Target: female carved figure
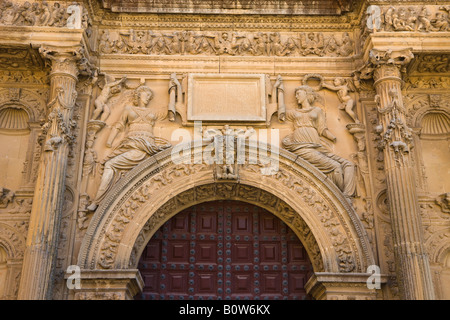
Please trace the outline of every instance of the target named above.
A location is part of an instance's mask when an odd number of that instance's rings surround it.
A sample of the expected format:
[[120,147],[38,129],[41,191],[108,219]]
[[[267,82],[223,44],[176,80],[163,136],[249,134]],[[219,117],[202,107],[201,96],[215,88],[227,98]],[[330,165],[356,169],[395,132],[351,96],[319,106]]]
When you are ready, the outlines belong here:
[[131,169],[147,158],[167,148],[172,147],[170,143],[164,139],[155,137],[153,133],[153,128],[158,116],[154,114],[153,110],[149,109],[148,105],[154,94],[148,86],[140,86],[134,91],[133,102],[134,106],[130,106],[126,107],[119,121],[114,125],[108,138],[106,146],[111,147],[113,142],[119,131],[128,127],[127,135],[112,152],[108,155],[104,161],[104,170],[99,189],[95,198],[87,210],[95,211],[99,203],[110,188],[118,171]]
[[321,171],[329,177],[343,193],[345,196],[350,197],[354,196],[356,188],[355,166],[351,162],[332,153],[323,145],[320,139],[321,136],[335,142],[337,138],[326,128],[325,115],[321,108],[313,105],[317,97],[316,92],[310,87],[305,85],[296,88],[295,93],[298,104],[297,110],[290,110],[286,111],[286,119],[294,122],[294,132],[286,137],[282,140],[282,147],[298,155]]

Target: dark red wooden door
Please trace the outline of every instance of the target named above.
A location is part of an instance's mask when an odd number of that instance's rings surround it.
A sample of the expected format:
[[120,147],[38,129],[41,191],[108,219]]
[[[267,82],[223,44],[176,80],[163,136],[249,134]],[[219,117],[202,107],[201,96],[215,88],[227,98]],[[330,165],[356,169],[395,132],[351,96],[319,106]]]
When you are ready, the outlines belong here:
[[296,236],[281,220],[262,208],[239,201],[216,201],[196,205],[179,213],[162,226],[151,239],[143,253],[138,266],[145,283],[144,290],[135,299],[291,299],[306,299],[305,284],[312,272],[311,264],[304,248]]

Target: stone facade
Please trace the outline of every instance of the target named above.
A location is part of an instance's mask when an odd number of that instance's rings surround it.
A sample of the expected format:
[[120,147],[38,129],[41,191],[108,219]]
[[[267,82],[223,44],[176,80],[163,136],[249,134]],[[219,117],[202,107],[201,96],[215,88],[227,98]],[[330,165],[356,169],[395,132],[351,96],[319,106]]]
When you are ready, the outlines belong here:
[[238,200],[260,206],[282,220],[301,239],[315,272],[304,287],[313,299],[450,299],[450,93],[450,1],[327,0],[323,1],[240,1],[141,1],[89,0],[73,2],[0,0],[0,299],[132,299],[145,286],[137,265],[146,245],[158,228],[184,209],[207,201]]

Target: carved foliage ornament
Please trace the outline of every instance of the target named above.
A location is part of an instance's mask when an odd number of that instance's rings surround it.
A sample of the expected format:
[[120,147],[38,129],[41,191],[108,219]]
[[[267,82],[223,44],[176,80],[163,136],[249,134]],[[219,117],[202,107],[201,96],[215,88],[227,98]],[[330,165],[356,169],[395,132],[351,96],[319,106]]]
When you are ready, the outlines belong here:
[[[323,270],[323,262],[319,247],[310,229],[302,219],[296,216],[290,207],[285,203],[274,196],[252,186],[231,184],[223,183],[225,184],[205,185],[194,188],[177,195],[174,202],[169,202],[158,210],[147,222],[138,237],[134,246],[130,260],[130,267],[136,266],[140,255],[154,232],[170,217],[174,214],[174,206],[185,206],[200,201],[206,201],[209,199],[213,199],[217,196],[230,197],[236,197],[259,203],[266,204],[271,203],[273,209],[279,209],[282,220],[288,218],[290,225],[301,232],[300,237],[307,248],[315,270]],[[272,200],[267,202],[268,197]]]
[[[144,204],[151,200],[152,196],[158,194],[158,190],[171,183],[176,183],[176,179],[206,170],[210,170],[209,166],[202,164],[197,165],[178,165],[172,170],[165,170],[144,183],[132,193],[124,203],[118,204],[114,210],[118,210],[118,213],[105,230],[104,240],[100,247],[100,255],[98,259],[98,267],[102,269],[110,269],[115,265],[117,255],[124,232],[128,225],[136,216],[138,209]],[[339,271],[344,272],[351,272],[359,268],[360,262],[355,255],[355,244],[350,241],[343,228],[340,221],[331,208],[310,186],[306,184],[299,178],[295,178],[286,171],[282,170],[279,174],[273,176],[274,179],[290,189],[295,190],[319,217],[331,240],[339,260]],[[165,221],[181,207],[191,200],[196,200],[190,205],[219,197],[227,199],[239,196],[241,186],[233,183],[204,185],[196,187],[194,193],[188,192],[170,199],[154,214],[147,224],[147,228],[156,227]],[[291,227],[301,233],[307,230],[306,224],[302,221],[292,208],[275,196],[261,190],[258,196],[258,191],[251,192],[258,204],[275,213]],[[261,169],[259,165],[244,165],[243,170],[253,174]],[[312,260],[319,266],[320,258],[312,256]],[[319,252],[317,248],[311,248],[311,252]]]

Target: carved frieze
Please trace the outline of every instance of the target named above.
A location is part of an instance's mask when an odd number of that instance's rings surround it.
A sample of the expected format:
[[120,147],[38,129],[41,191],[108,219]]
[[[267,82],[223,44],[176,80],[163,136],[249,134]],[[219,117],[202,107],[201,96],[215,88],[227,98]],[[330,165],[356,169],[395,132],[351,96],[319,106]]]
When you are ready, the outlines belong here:
[[446,89],[450,88],[450,77],[432,77],[414,76],[410,76],[405,81],[405,90],[414,89]]
[[294,132],[283,139],[282,144],[283,148],[294,153],[304,160],[310,163],[329,177],[333,182],[342,192],[347,197],[354,197],[356,190],[356,180],[355,167],[353,163],[341,157],[330,152],[321,140],[321,136],[335,143],[337,138],[328,130],[326,122],[325,114],[321,108],[314,104],[319,96],[314,89],[306,85],[295,88],[295,94],[298,104],[298,108],[286,111],[286,120],[291,120],[294,124]]
[[29,46],[0,46],[0,69],[17,70],[28,70],[24,72],[25,78],[30,77],[28,69],[36,70],[40,70],[44,67],[44,63],[37,50],[33,49]]
[[5,0],[0,3],[0,25],[29,26],[37,26],[60,27],[74,28],[78,29],[83,28],[87,28],[89,19],[86,9],[77,3],[68,4],[64,3],[43,1],[35,2],[24,1],[23,3],[18,3],[17,1]]
[[[130,264],[137,265],[138,254],[140,254],[147,243],[152,234],[150,232],[167,220],[173,214],[177,201],[186,204],[197,202],[199,194],[203,199],[219,197],[222,198],[239,197],[240,193],[247,199],[247,192],[251,191],[257,202],[262,198],[268,195],[262,191],[250,186],[224,183],[202,186],[182,193],[176,197],[175,202],[169,202],[158,210],[147,222],[140,233],[133,249]],[[311,259],[317,270],[323,270],[323,263],[319,248],[309,228],[301,218],[294,218],[295,214],[290,206],[283,202],[276,199],[273,203],[273,209],[277,209],[283,220],[295,226],[295,230],[301,230],[303,240],[312,254]],[[205,189],[208,195],[205,197]]]
[[390,5],[368,13],[370,19],[380,19],[379,22],[373,25],[377,25],[377,31],[391,31],[395,32],[400,31],[408,31],[412,32],[416,31],[423,32],[449,31],[449,7],[447,6],[428,5],[410,6],[398,6]]
[[414,62],[411,67],[411,72],[415,71],[419,73],[438,73],[447,74],[450,70],[450,54],[420,54]]
[[0,70],[0,83],[5,83],[9,84],[14,83],[40,85],[44,85],[48,84],[48,77],[46,73],[41,71],[27,70],[23,71],[7,70]]
[[[206,164],[188,166],[184,165],[179,165],[169,172],[166,170],[156,175],[136,189],[126,202],[120,205],[119,212],[106,230],[104,241],[100,248],[100,254],[97,267],[108,270],[114,266],[120,243],[127,227],[136,217],[138,209],[158,193],[161,188],[174,182],[182,176],[196,174],[210,170]],[[295,177],[285,170],[281,170],[272,177],[274,182],[296,191],[299,195],[317,214],[321,222],[329,234],[339,259],[339,272],[350,272],[355,270],[360,263],[353,253],[354,244],[350,242],[341,224],[340,218],[335,215],[332,208],[306,183],[300,177]],[[180,203],[189,204],[189,199],[195,202],[202,202],[211,199],[222,198],[227,199],[236,197],[251,186],[247,186],[245,190],[240,190],[243,185],[225,182],[223,183],[198,186],[195,190],[184,193],[170,199],[152,215],[142,232],[146,233],[160,225],[176,212],[179,207]],[[296,231],[303,232],[306,240],[310,234],[307,226],[289,205],[272,194],[256,189],[251,193],[257,199],[257,203],[279,215],[288,225],[294,227]],[[245,164],[242,169],[251,173],[260,173],[261,166],[257,164]],[[317,268],[321,268],[323,262],[319,256],[311,257]],[[319,250],[316,243],[310,250],[319,254]],[[140,252],[140,248],[135,248],[134,253]],[[146,241],[141,241],[144,246]],[[136,254],[133,259],[136,260]]]
[[192,31],[188,30],[182,31],[126,30],[121,31],[105,29],[100,31],[98,50],[103,54],[133,54],[156,55],[208,55],[219,56],[223,55],[234,56],[320,56],[347,57],[354,54],[354,42],[347,31],[341,34],[316,32],[287,33],[273,32],[240,32],[218,31]]

